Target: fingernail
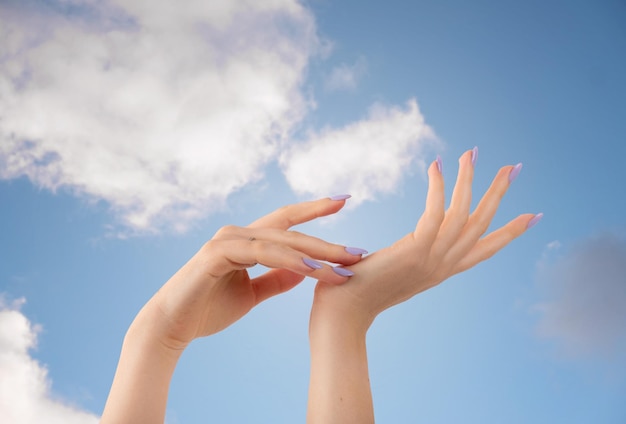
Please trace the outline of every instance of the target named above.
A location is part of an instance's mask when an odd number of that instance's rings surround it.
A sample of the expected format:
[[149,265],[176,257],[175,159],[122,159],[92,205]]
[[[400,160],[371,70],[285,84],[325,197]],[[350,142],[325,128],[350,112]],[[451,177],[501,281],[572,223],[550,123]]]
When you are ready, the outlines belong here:
[[476,166],[475,165],[478,155],[478,147],[476,146],[472,149],[471,160],[472,166]]
[[438,154],[436,160],[437,163],[437,167],[440,173],[442,172],[442,160],[440,156]]
[[323,268],[323,265],[316,261],[308,258],[302,258],[303,263],[312,269],[316,270],[319,269]]
[[361,255],[366,254],[369,252],[367,250],[355,247],[345,247],[345,251],[350,254],[353,255]]
[[351,271],[347,269],[340,267],[332,267],[333,271],[337,274],[344,277],[350,277],[354,275],[354,272]]
[[543,215],[543,213],[538,213],[529,221],[526,228],[529,229],[535,225],[542,219]]
[[348,199],[352,197],[350,194],[343,194],[341,195],[335,195],[330,197],[330,200],[337,201],[344,200]]
[[518,164],[514,166],[510,173],[508,179],[510,184],[511,183],[517,178],[517,177],[521,171],[523,165],[521,164],[523,163],[518,163]]

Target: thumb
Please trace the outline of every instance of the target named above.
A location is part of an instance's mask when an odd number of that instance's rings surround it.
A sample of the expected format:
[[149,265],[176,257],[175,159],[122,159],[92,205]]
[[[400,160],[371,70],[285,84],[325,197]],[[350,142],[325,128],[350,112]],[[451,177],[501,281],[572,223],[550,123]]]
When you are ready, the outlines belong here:
[[276,295],[287,291],[293,288],[305,278],[305,276],[286,269],[272,269],[264,274],[251,280],[252,289],[255,293],[255,304],[258,304],[267,299]]

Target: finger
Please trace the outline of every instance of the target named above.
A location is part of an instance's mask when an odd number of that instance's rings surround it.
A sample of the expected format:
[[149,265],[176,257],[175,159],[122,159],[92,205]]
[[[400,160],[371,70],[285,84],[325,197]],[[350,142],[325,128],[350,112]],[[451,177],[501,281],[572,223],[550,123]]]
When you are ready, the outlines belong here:
[[272,269],[262,275],[251,280],[251,284],[255,294],[255,304],[258,304],[263,301],[278,294],[285,292],[296,286],[299,283],[305,278],[304,276],[286,269]]
[[447,252],[446,259],[453,263],[457,261],[462,257],[474,246],[483,234],[487,231],[504,195],[510,185],[509,177],[514,170],[520,168],[509,165],[501,168],[487,191],[479,203],[476,209],[469,218],[463,233],[452,247]]
[[502,227],[490,233],[481,239],[454,265],[452,275],[462,272],[491,257],[523,233],[541,218],[542,214],[524,214],[519,216]]
[[295,231],[287,231],[268,228],[260,228],[254,229],[232,226],[229,226],[221,228],[213,239],[245,239],[249,241],[263,240],[279,244],[283,244],[308,255],[318,260],[326,261],[344,265],[350,265],[360,261],[362,255],[368,253],[365,249],[351,247],[330,243],[318,238],[314,237]]
[[464,153],[459,159],[459,169],[450,205],[445,213],[445,217],[433,248],[435,255],[439,255],[443,252],[446,252],[454,244],[461,233],[468,220],[470,210],[472,194],[472,184],[474,172],[474,168],[472,158],[476,154],[474,149]]
[[282,207],[267,215],[257,220],[248,226],[250,228],[259,228],[266,227],[286,230],[296,225],[338,212],[345,204],[345,199],[335,200],[328,198],[294,204]]
[[270,268],[283,268],[305,276],[310,276],[337,284],[347,281],[348,275],[339,275],[342,271],[317,261],[309,256],[286,245],[263,240],[249,240],[237,239],[235,240],[212,240],[206,243],[201,250],[207,273],[215,278],[219,278],[233,271],[247,268],[254,264],[261,264]]
[[426,249],[430,248],[437,235],[444,217],[445,211],[445,203],[444,182],[440,167],[441,167],[441,160],[439,156],[431,165],[428,170],[429,183],[425,209],[416,226],[414,233],[414,239],[419,240]]

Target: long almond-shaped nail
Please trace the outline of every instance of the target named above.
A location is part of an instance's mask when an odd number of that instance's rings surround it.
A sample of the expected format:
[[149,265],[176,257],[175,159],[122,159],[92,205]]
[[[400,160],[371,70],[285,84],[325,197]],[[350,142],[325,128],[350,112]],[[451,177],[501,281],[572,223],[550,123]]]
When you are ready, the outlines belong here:
[[523,165],[521,164],[523,163],[518,163],[518,164],[514,166],[510,172],[509,177],[508,176],[509,183],[512,183],[517,177],[521,171]]
[[302,258],[303,263],[312,269],[316,270],[319,269],[323,268],[323,265],[316,261],[309,258]]
[[350,198],[353,197],[349,194],[342,194],[340,195],[335,195],[330,197],[330,200],[337,201],[345,200]]
[[442,160],[440,156],[438,154],[436,158],[437,167],[439,172],[442,173]]
[[542,219],[543,215],[543,213],[538,213],[529,221],[526,228],[529,229],[535,225]]
[[472,150],[471,156],[471,160],[472,166],[475,166],[478,155],[478,148],[476,145]]
[[369,252],[367,250],[355,247],[345,247],[345,251],[350,254],[353,255],[361,255],[366,254]]
[[337,274],[344,277],[350,277],[354,275],[354,272],[351,271],[347,269],[340,267],[332,267],[333,271]]

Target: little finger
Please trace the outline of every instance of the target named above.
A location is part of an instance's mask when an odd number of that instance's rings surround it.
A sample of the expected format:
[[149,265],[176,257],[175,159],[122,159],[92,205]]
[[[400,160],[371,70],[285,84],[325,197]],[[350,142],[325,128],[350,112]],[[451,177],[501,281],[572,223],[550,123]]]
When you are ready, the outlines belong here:
[[454,265],[452,275],[462,272],[491,257],[538,222],[542,218],[543,214],[524,214],[519,216],[502,227],[490,233],[478,241],[465,256]]

